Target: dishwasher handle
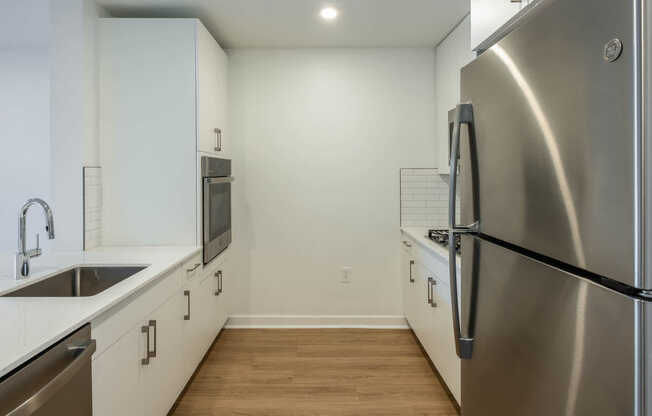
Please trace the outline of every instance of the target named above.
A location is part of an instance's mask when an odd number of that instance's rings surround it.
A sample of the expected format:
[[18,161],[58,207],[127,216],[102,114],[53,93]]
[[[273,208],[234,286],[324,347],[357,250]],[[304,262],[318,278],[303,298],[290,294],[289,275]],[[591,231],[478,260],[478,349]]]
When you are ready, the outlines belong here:
[[81,351],[66,367],[43,386],[33,395],[17,407],[10,411],[6,416],[28,416],[33,414],[40,408],[69,382],[88,361],[96,349],[96,341],[92,339],[85,344],[78,346],[67,346],[68,351]]

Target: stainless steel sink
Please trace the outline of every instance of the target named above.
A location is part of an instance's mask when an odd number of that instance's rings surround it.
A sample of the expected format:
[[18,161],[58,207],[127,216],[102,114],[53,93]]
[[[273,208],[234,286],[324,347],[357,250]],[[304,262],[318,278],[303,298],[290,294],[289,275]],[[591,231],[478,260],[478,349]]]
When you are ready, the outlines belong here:
[[4,294],[3,297],[84,297],[93,296],[100,293],[118,283],[146,268],[146,266],[102,266],[100,267],[78,267],[58,274],[22,288],[15,291]]

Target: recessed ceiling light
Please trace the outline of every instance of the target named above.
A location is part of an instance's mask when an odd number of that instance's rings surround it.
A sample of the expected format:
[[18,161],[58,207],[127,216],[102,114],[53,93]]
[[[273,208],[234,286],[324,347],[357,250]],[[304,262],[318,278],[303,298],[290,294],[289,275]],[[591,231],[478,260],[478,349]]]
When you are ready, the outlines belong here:
[[320,12],[321,17],[326,20],[334,20],[338,15],[338,10],[332,7],[324,7]]

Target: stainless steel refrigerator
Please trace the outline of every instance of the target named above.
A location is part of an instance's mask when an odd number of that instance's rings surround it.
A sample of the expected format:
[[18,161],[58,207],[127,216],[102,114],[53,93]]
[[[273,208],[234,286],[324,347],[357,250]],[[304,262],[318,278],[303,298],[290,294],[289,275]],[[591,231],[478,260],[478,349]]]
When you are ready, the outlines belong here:
[[[652,335],[652,248],[648,246],[652,229],[652,107],[650,89],[652,61],[652,1],[638,0],[550,0],[540,2],[516,23],[513,30],[462,70],[462,104],[457,107],[453,129],[452,157],[451,169],[450,230],[462,236],[462,271],[458,277],[451,262],[451,287],[458,354],[462,359],[462,415],[467,416],[577,416],[652,415],[652,378],[650,374]],[[460,195],[461,224],[455,223],[456,191]],[[461,298],[458,312],[458,290]]]

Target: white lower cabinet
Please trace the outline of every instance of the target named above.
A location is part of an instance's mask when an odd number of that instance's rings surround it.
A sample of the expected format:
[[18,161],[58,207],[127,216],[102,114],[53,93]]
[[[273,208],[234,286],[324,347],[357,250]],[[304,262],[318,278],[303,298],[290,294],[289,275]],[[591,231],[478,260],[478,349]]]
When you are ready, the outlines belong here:
[[227,288],[225,288],[225,283],[229,276],[228,263],[224,262],[212,271],[211,272],[209,278],[213,288],[213,294],[210,299],[209,306],[210,313],[208,327],[210,331],[210,338],[213,339],[218,335],[221,328],[226,324],[227,316]]
[[412,293],[414,290],[414,284],[415,262],[411,255],[412,244],[406,240],[401,240],[401,276],[402,296],[404,312],[407,320],[413,325],[415,317],[415,308],[413,302],[414,296]]
[[[167,414],[226,321],[227,312],[224,299],[224,291],[220,291],[225,274],[223,270],[219,279],[216,266],[195,269],[191,272],[174,271],[162,279],[174,279],[162,286],[169,288],[161,303],[148,305],[152,302],[146,291],[127,304],[107,313],[112,315],[98,321],[98,329],[93,337],[117,339],[93,359],[93,414],[97,416],[111,415],[160,416]],[[142,318],[126,319],[131,315],[124,312],[149,310]],[[186,270],[193,269],[197,261],[193,259],[182,266]],[[111,328],[111,332],[99,328]],[[121,321],[115,324],[112,319]],[[122,330],[124,334],[115,334]],[[139,304],[146,301],[147,305]]]
[[[180,386],[184,385],[186,381],[177,364],[177,358],[182,340],[178,335],[181,330],[182,316],[177,293],[148,317],[141,328],[143,336],[141,340],[141,352],[140,356],[144,359],[150,355],[148,363],[142,365],[141,375],[144,405],[144,415],[165,415],[175,402]],[[149,337],[149,349],[147,343]]]
[[[412,240],[404,237],[401,241],[403,270],[401,274],[403,294],[404,313],[411,327],[444,381],[456,400],[460,404],[461,382],[461,361],[456,355],[452,323],[452,310],[448,284],[447,267],[439,267],[434,271],[422,263],[428,254]],[[437,260],[432,263],[438,263],[445,264]],[[411,273],[413,283],[409,278]],[[406,249],[406,245],[412,248]]]
[[183,334],[183,339],[194,342],[184,342],[185,359],[190,365],[185,366],[193,370],[198,365],[202,358],[212,339],[210,336],[211,329],[207,327],[211,324],[211,313],[209,305],[213,294],[213,290],[212,279],[205,274],[203,274],[192,282],[187,293],[186,300],[187,304],[185,309],[189,318],[185,323]]
[[92,363],[93,403],[93,416],[140,415],[144,414],[143,409],[144,404],[141,389],[141,365],[138,359],[142,337],[140,327],[131,330],[98,357],[95,357]]

